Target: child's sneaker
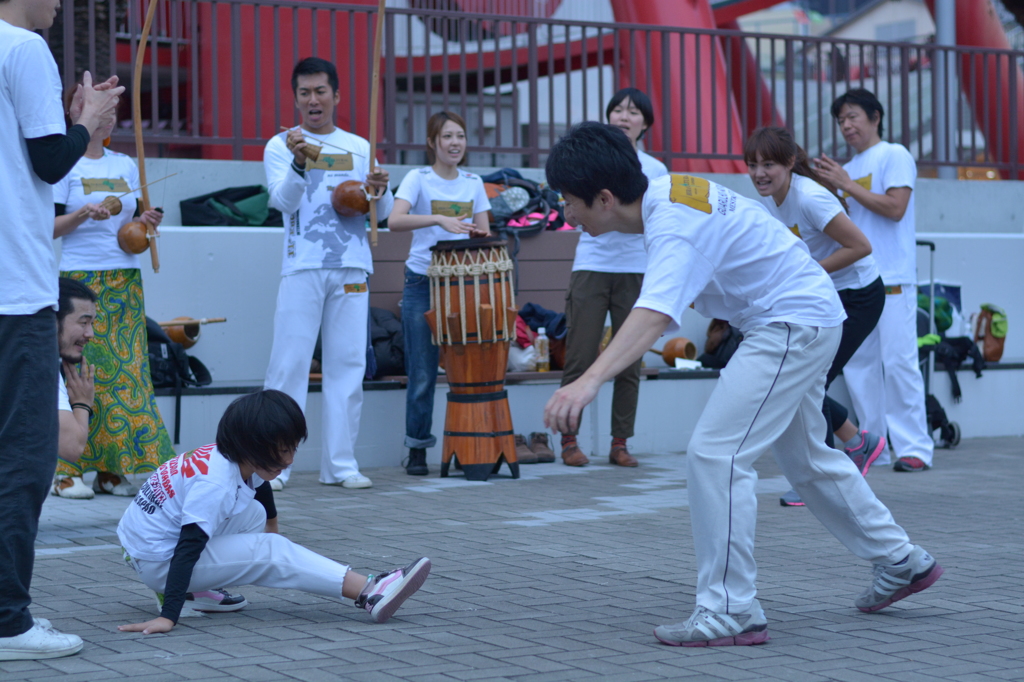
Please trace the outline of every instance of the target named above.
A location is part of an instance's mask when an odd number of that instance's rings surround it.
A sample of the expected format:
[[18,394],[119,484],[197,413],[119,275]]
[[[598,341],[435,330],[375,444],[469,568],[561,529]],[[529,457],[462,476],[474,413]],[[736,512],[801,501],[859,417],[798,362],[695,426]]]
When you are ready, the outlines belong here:
[[886,446],[886,438],[872,434],[867,431],[861,431],[861,442],[859,446],[855,448],[845,450],[846,453],[855,464],[861,472],[863,476],[866,476],[871,466],[884,450]]
[[376,576],[371,576],[359,597],[355,600],[355,606],[366,610],[376,623],[385,623],[406,599],[418,590],[428,576],[431,566],[430,560],[424,557],[403,568],[393,570]]
[[933,585],[944,571],[930,555],[919,546],[914,546],[907,558],[899,564],[894,565],[874,564],[873,569],[873,580],[871,586],[854,602],[858,609],[864,612],[871,612],[879,610],[910,595],[921,591]]
[[734,614],[717,613],[699,605],[688,620],[682,623],[657,627],[654,632],[656,638],[663,643],[674,646],[696,647],[703,646],[740,646],[760,644],[768,641],[767,620],[756,598],[745,612]]
[[908,472],[919,472],[927,470],[930,467],[919,458],[911,456],[906,456],[898,459],[893,467],[895,471]]
[[217,590],[198,592],[186,594],[186,602],[193,610],[204,612],[231,612],[240,610],[249,604],[243,595],[232,595],[222,588]]

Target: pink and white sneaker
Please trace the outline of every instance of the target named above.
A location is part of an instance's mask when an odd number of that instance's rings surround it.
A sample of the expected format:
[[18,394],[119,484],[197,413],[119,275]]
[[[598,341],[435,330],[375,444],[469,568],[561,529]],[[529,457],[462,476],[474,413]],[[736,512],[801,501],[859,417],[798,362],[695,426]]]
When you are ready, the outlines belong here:
[[365,609],[376,623],[384,623],[389,619],[405,600],[418,590],[429,575],[431,564],[429,558],[423,557],[407,566],[370,577],[366,586],[355,602],[355,607]]
[[248,605],[246,598],[241,594],[233,595],[222,589],[191,593],[186,593],[186,605],[197,611],[206,612],[230,612],[237,611]]
[[861,443],[855,448],[845,450],[846,454],[852,459],[864,477],[866,476],[871,466],[885,449],[887,442],[885,438],[881,436],[877,436],[865,430],[861,432]]

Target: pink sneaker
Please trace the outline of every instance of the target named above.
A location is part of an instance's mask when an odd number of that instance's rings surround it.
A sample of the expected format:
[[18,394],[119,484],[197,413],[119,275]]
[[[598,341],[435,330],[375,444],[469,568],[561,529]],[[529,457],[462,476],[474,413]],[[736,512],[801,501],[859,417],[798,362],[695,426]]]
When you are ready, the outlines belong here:
[[887,444],[886,438],[872,434],[867,431],[861,431],[862,440],[859,446],[855,448],[845,450],[846,454],[854,461],[863,476],[866,476],[871,466],[884,450]]
[[364,608],[377,623],[385,623],[405,600],[419,589],[429,575],[431,564],[430,560],[424,557],[404,568],[396,569],[372,577],[355,602],[356,608]]

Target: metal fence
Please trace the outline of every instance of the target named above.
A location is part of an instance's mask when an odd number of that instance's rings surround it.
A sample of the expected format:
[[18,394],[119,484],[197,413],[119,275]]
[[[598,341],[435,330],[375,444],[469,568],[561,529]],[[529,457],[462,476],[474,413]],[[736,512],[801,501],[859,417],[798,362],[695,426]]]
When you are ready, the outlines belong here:
[[[828,110],[833,99],[853,86],[873,90],[886,107],[884,138],[907,145],[922,167],[983,165],[1017,178],[1022,160],[1020,128],[1024,103],[1023,52],[913,44],[903,44],[563,20],[478,12],[423,9],[419,7],[388,8],[385,18],[380,149],[386,162],[422,163],[426,117],[440,108],[456,110],[468,121],[472,165],[540,166],[557,136],[573,122],[603,119],[606,101],[620,87],[632,85],[652,94],[658,119],[645,138],[646,150],[678,170],[742,170],[742,140],[756,126],[786,122],[810,154],[849,155]],[[341,99],[337,114],[340,126],[367,136],[375,7],[308,0],[163,0],[147,52],[143,99],[147,143],[166,155],[260,159],[266,139],[297,120],[290,89],[290,69],[299,58],[316,55],[339,64]],[[63,0],[63,29],[49,32],[66,83],[85,68],[129,80],[146,0]],[[122,144],[129,140],[131,123],[127,116],[113,137]]]

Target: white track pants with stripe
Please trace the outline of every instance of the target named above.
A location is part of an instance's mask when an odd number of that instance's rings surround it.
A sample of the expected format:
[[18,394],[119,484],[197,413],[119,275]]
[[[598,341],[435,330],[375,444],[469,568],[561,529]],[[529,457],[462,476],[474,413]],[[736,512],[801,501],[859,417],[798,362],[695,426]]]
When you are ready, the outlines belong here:
[[[362,383],[365,375],[369,301],[368,292],[345,293],[345,285],[365,284],[367,277],[365,271],[355,268],[337,268],[299,271],[281,278],[274,323],[274,339],[264,388],[281,390],[294,398],[305,414],[310,368],[318,332],[322,330],[322,448],[320,482],[339,483],[349,476],[359,473],[355,452],[362,407]],[[281,473],[282,482],[288,482],[290,468]]]
[[[915,285],[902,285],[902,293],[886,295],[884,309],[878,323],[848,362],[843,371],[860,427],[878,435],[887,435],[897,457],[917,457],[930,467],[933,460],[934,444],[927,426],[924,385],[918,361],[917,330],[917,290]],[[890,455],[887,448],[875,462],[879,465],[890,464]]]
[[841,338],[841,327],[821,328],[774,322],[749,331],[724,370],[696,426],[687,451],[689,502],[698,567],[697,604],[721,613],[747,610],[756,596],[756,566],[753,556],[757,509],[755,490],[757,475],[752,464],[771,447],[785,476],[820,522],[856,556],[873,563],[894,563],[906,557],[911,547],[905,531],[895,523],[888,509],[878,500],[851,460],[843,453],[824,445],[826,425],[821,409],[825,378]]
[[[349,568],[322,556],[275,533],[262,533],[267,518],[263,506],[253,499],[242,513],[225,521],[214,532],[194,568],[188,591],[198,592],[243,585],[254,585],[285,589],[293,589],[341,600],[342,583]],[[171,561],[150,561],[133,559],[130,563],[148,588],[163,594]]]

